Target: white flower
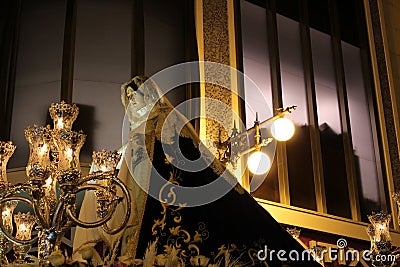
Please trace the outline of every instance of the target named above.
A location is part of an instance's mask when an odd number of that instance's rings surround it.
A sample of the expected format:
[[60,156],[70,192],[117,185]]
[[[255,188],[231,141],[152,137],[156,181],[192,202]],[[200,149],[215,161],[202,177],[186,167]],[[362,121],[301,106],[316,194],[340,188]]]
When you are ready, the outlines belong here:
[[59,266],[63,265],[65,261],[65,257],[61,252],[60,250],[56,250],[51,253],[48,258],[50,262],[53,266]]
[[87,260],[91,260],[93,257],[93,252],[94,248],[91,246],[86,246],[82,247],[79,251],[79,253],[82,255],[82,259]]

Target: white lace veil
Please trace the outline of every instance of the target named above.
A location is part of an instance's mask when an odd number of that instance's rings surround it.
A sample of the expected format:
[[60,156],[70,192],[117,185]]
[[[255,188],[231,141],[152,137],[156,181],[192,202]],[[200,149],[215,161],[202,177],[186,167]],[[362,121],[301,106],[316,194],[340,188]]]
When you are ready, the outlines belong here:
[[[188,122],[187,118],[178,111],[162,93],[157,84],[150,78],[142,76],[137,76],[132,79],[121,86],[121,99],[130,123],[131,132],[146,122],[150,122],[157,117],[157,124],[155,128],[151,127],[155,125],[145,125],[147,134],[154,129],[157,138],[163,142],[169,142],[173,134],[175,134],[174,130],[178,131],[177,134],[192,139],[196,146],[199,144],[199,139],[192,125]],[[131,103],[131,99],[129,99],[127,92],[131,88],[136,92],[140,91],[143,95],[145,104],[143,107],[137,108]],[[161,137],[161,130],[163,136]],[[166,119],[169,114],[168,120]]]

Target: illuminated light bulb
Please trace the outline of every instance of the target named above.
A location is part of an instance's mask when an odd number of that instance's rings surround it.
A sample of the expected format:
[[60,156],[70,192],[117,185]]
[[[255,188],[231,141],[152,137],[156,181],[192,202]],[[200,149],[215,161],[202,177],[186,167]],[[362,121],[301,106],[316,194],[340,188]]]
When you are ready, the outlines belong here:
[[248,158],[248,167],[250,171],[254,174],[263,174],[267,172],[270,168],[271,166],[271,162],[269,157],[265,153],[258,151],[254,153]]
[[272,134],[275,139],[279,141],[286,141],[290,139],[294,134],[295,130],[295,127],[292,121],[286,118],[279,118],[273,122],[271,129]]

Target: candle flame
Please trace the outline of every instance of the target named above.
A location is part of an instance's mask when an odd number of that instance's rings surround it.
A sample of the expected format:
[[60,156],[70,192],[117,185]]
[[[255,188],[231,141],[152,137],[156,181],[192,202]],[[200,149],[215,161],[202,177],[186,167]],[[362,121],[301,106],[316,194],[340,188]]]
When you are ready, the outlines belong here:
[[40,149],[39,154],[42,156],[47,152],[48,148],[46,143],[44,143],[42,147]]
[[108,171],[108,168],[105,166],[101,166],[100,168],[102,172],[104,172]]
[[50,186],[52,183],[52,177],[50,176],[45,182],[47,186]]
[[59,118],[57,122],[57,128],[62,129],[64,128],[63,125],[64,127],[63,123],[62,118]]
[[73,152],[71,148],[68,148],[67,151],[67,157],[70,162],[72,160],[72,156]]
[[19,227],[19,230],[22,232],[26,232],[27,230],[27,228],[25,224],[21,224]]
[[2,215],[4,217],[8,217],[10,215],[10,211],[7,207],[7,209],[3,210]]
[[386,228],[385,225],[381,224],[378,225],[379,230],[384,230]]

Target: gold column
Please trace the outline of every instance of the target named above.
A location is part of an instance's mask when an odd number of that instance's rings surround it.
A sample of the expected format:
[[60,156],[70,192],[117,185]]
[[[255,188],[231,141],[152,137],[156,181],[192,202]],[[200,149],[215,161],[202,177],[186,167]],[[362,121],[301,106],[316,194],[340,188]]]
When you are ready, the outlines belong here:
[[[200,95],[202,99],[201,105],[200,134],[201,141],[207,139],[214,142],[225,141],[229,136],[233,127],[233,119],[232,112],[240,115],[239,108],[238,83],[236,70],[235,20],[234,22],[234,0],[197,0],[195,5],[196,11],[196,29],[198,44],[199,60],[220,63],[232,67],[231,71],[224,70],[220,72],[216,72],[214,68],[210,70],[206,65],[200,66],[200,77],[215,81],[219,84],[202,83],[200,87],[201,88]],[[206,99],[214,99],[220,101],[226,105],[227,110],[221,110],[221,106],[206,101]],[[240,165],[236,171],[238,179],[242,169]],[[210,119],[214,114],[218,117],[219,122]],[[240,181],[245,188],[249,187],[247,182],[244,184]],[[240,126],[240,124],[237,120],[235,125]],[[245,129],[239,129],[240,131]]]
[[[396,204],[392,196],[393,193],[400,190],[400,169],[399,146],[399,120],[395,96],[395,89],[393,83],[392,73],[388,51],[388,47],[384,19],[382,4],[382,0],[364,0],[367,27],[374,82],[379,122],[379,129],[381,133],[383,152],[383,161],[382,163],[385,167],[389,196],[390,207],[392,214],[392,218],[395,230],[399,230],[399,226],[396,222],[397,212]],[[383,189],[380,194],[384,194]]]
[[[230,65],[230,51],[228,23],[228,11],[227,0],[201,0],[202,8],[202,41],[203,51],[200,51],[202,59],[206,61],[216,62],[221,64]],[[232,104],[231,90],[214,84],[204,84],[200,97],[216,99],[229,106],[233,105]],[[215,142],[219,141],[220,136],[225,139],[227,135],[226,129],[223,129],[219,123],[210,119],[204,119],[202,123],[201,127],[205,133],[203,132],[205,138],[210,139]],[[226,73],[212,73],[208,70],[204,69],[204,75],[208,78],[211,74],[213,78],[224,84],[229,88],[231,82],[230,77],[226,76]],[[210,118],[212,114],[210,113],[219,112],[213,106],[205,102],[203,113],[206,118]],[[224,114],[224,117],[220,116],[220,121],[227,124],[231,121],[231,117],[229,114]]]

